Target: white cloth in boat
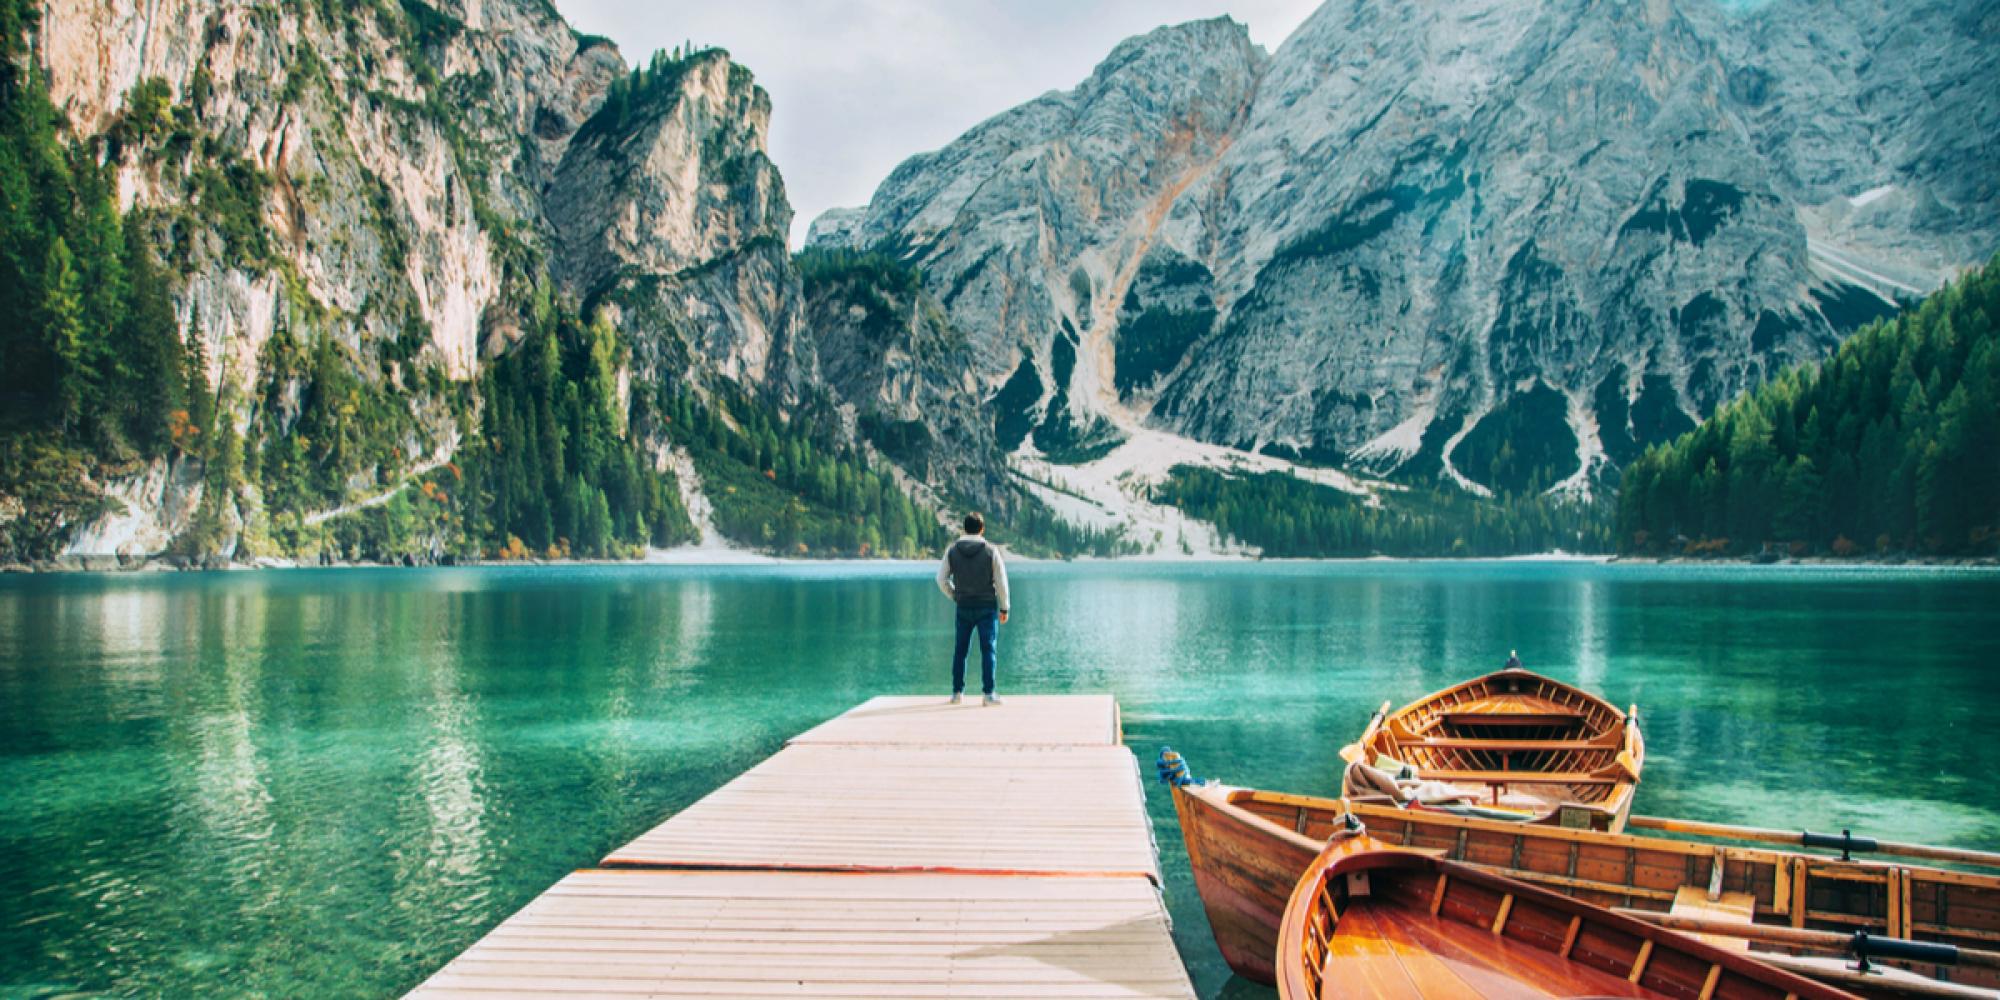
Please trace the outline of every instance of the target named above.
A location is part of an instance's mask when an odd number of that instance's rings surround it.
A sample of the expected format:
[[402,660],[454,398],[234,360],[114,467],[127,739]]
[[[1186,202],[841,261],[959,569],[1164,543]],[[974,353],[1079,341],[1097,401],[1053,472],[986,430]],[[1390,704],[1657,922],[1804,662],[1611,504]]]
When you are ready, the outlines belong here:
[[1386,757],[1378,757],[1374,766],[1358,762],[1349,765],[1343,781],[1343,794],[1356,799],[1386,798],[1398,805],[1416,804],[1461,814],[1511,821],[1525,820],[1546,809],[1547,803],[1536,797],[1511,791],[1498,795],[1498,802],[1482,802],[1479,790],[1460,787],[1446,782],[1415,778],[1416,769],[1409,764]]
[[[1387,758],[1378,758],[1376,767],[1357,762],[1350,765],[1344,783],[1349,796],[1383,795],[1398,803],[1440,804],[1469,801],[1472,796],[1464,790],[1443,782],[1417,779],[1403,775],[1414,775],[1414,768]],[[1385,763],[1392,765],[1393,770],[1379,766]]]

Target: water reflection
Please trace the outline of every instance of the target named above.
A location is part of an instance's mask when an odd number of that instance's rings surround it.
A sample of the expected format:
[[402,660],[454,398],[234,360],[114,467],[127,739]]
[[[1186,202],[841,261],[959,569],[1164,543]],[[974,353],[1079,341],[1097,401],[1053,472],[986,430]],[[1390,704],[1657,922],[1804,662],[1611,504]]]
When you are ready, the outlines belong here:
[[656,685],[666,685],[682,690],[691,682],[693,669],[703,662],[707,654],[710,630],[716,613],[715,585],[706,580],[694,580],[658,596],[655,600],[668,605],[671,611],[657,616],[660,622],[671,620],[672,627],[660,629],[655,636],[653,680]]
[[[199,609],[193,626],[204,638],[203,670],[190,679],[185,710],[170,714],[170,725],[186,725],[185,742],[193,748],[192,782],[184,807],[196,818],[207,840],[200,849],[231,858],[241,886],[273,892],[264,863],[264,851],[273,834],[272,795],[267,786],[266,767],[257,745],[263,636],[267,627],[268,603],[256,597],[231,597]],[[209,612],[217,612],[213,624],[204,620]]]
[[426,877],[409,883],[414,886],[428,886],[435,881],[446,892],[460,891],[486,874],[482,822],[486,811],[479,750],[475,741],[476,705],[461,687],[459,658],[444,643],[437,643],[416,668],[426,681],[424,708],[430,731],[414,781],[429,818],[429,838],[422,859]]
[[[580,655],[602,658],[608,665],[604,685],[593,700],[595,722],[589,742],[594,795],[626,796],[641,767],[638,727],[641,700],[655,672],[647,668],[645,651],[660,648],[661,636],[651,633],[665,622],[658,612],[658,598],[648,594],[643,600],[628,592],[615,593],[588,629],[592,639],[581,644]],[[630,655],[617,647],[630,646]]]
[[148,693],[156,689],[162,678],[160,668],[164,661],[162,644],[173,642],[174,630],[167,627],[168,596],[160,591],[148,589],[135,589],[105,595],[101,601],[79,602],[78,611],[89,623],[86,633],[95,639],[95,655],[103,657],[107,681]]
[[1574,599],[1574,611],[1572,619],[1576,626],[1576,641],[1572,650],[1576,683],[1590,691],[1602,691],[1607,665],[1599,598],[1600,582],[1586,578],[1573,585]]

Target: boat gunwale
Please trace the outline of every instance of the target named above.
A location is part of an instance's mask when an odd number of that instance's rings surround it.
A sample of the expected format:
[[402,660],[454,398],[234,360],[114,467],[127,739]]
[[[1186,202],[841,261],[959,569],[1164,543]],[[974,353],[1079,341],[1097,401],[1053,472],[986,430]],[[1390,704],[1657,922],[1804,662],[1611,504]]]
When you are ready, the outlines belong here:
[[1564,681],[1522,668],[1503,668],[1426,694],[1394,710],[1383,714],[1382,720],[1385,728],[1389,720],[1407,715],[1436,701],[1474,686],[1489,683],[1495,679],[1511,675],[1533,679],[1556,685],[1574,693],[1607,712],[1618,722],[1630,726],[1635,720],[1635,714],[1620,709],[1606,698]]
[[1776,864],[1802,858],[1810,863],[1844,865],[1876,873],[1902,868],[1922,880],[1988,886],[2000,891],[2000,874],[1988,869],[1951,868],[1887,858],[1854,857],[1844,860],[1832,854],[1755,845],[1755,841],[1737,841],[1718,836],[1688,834],[1691,839],[1500,820],[1428,810],[1401,809],[1383,804],[1213,783],[1204,787],[1228,789],[1230,809],[1291,839],[1322,845],[1237,804],[1242,800],[1253,800],[1291,807],[1320,809],[1334,816],[1349,812],[1364,820],[1370,817],[1435,823],[1479,831],[1573,841],[1710,858],[1726,852],[1728,858]]

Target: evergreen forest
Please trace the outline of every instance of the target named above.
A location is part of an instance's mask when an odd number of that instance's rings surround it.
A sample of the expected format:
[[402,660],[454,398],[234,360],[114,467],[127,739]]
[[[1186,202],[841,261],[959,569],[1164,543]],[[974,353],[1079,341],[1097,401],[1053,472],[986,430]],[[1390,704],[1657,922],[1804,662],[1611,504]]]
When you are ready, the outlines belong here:
[[1649,450],[1625,471],[1616,512],[1619,549],[1644,554],[1918,555],[1932,557],[1991,555],[2000,543],[2000,332],[2000,257],[1895,317],[1875,322],[1850,337],[1826,360],[1791,370],[1718,410],[1706,423],[1673,441]]

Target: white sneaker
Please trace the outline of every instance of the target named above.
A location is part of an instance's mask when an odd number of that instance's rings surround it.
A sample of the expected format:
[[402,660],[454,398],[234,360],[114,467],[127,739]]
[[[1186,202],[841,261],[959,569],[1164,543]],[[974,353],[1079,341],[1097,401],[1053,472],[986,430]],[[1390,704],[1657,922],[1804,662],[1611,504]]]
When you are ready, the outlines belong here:
[[983,696],[983,706],[996,706],[1002,704],[1001,698],[996,694],[987,694]]
[[950,697],[949,704],[954,705],[962,704],[963,699],[962,694],[954,692]]

